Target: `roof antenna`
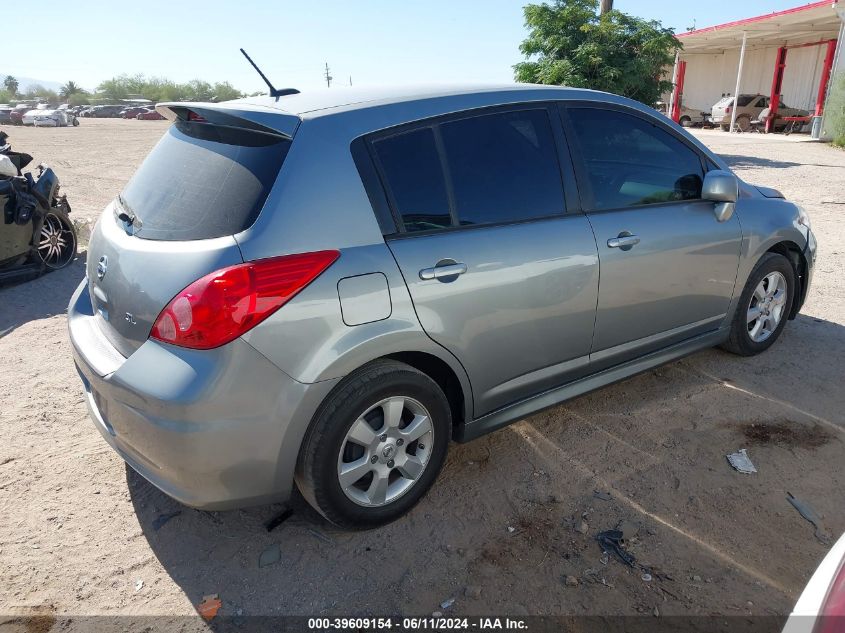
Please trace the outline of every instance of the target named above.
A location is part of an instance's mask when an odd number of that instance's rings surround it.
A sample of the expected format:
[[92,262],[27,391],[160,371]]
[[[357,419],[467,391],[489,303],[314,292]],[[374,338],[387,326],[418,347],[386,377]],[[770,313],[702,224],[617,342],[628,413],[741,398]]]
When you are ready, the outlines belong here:
[[292,88],[276,89],[264,74],[246,52],[243,48],[240,48],[240,52],[245,56],[248,61],[258,73],[269,88],[269,95],[276,98],[287,95],[300,94],[299,90]]

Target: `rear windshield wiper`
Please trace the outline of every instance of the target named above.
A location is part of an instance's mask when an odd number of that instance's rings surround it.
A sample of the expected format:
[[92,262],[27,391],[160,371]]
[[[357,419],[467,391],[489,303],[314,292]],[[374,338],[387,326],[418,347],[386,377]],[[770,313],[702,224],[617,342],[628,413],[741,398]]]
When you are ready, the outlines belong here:
[[131,227],[137,230],[141,228],[142,222],[140,219],[126,202],[122,195],[118,194],[117,198],[120,207],[119,211],[115,216],[126,225],[126,228]]

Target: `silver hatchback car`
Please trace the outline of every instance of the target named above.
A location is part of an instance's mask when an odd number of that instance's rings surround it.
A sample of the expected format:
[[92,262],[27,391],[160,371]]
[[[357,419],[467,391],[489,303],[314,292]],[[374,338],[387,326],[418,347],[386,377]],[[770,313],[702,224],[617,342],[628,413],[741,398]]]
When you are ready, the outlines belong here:
[[775,190],[747,185],[732,174],[724,162],[678,126],[641,104],[600,92],[516,84],[491,88],[370,91],[339,90],[219,103],[169,103],[157,109],[174,122],[118,197],[104,210],[90,241],[87,276],[70,301],[68,326],[94,425],[127,463],[164,492],[192,507],[222,509],[288,499],[294,485],[329,520],[344,526],[373,526],[395,519],[418,502],[439,474],[450,440],[465,442],[554,404],[712,345],[748,356],[768,349],[799,310],[809,289],[816,249],[807,214]]

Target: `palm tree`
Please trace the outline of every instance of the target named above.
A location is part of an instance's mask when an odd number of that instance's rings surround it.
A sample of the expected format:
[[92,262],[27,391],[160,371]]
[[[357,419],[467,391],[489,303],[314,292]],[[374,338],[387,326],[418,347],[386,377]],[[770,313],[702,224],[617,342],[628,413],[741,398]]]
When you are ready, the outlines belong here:
[[18,81],[14,76],[9,75],[5,77],[3,84],[5,88],[12,94],[12,96],[16,95],[19,85]]
[[65,99],[66,99],[75,94],[83,93],[84,91],[81,87],[77,86],[73,81],[69,81],[61,87],[60,92],[60,96]]

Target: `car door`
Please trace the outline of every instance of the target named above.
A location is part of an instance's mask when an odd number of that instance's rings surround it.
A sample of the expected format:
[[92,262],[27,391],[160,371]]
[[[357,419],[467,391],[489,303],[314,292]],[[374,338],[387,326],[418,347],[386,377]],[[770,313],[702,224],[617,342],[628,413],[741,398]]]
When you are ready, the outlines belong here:
[[562,135],[559,118],[544,103],[467,112],[382,133],[371,139],[370,147],[400,231],[386,239],[407,283],[421,325],[429,336],[456,356],[466,369],[473,389],[474,414],[478,416],[587,373],[598,288],[598,261],[594,238],[586,217],[571,208],[578,202],[569,158],[556,141]]
[[631,108],[574,104],[563,109],[583,202],[598,244],[601,274],[595,329],[591,354],[593,372],[721,327],[734,291],[740,253],[741,229],[738,216],[719,223],[714,214],[714,204],[700,199],[706,161],[682,136],[656,119]]

